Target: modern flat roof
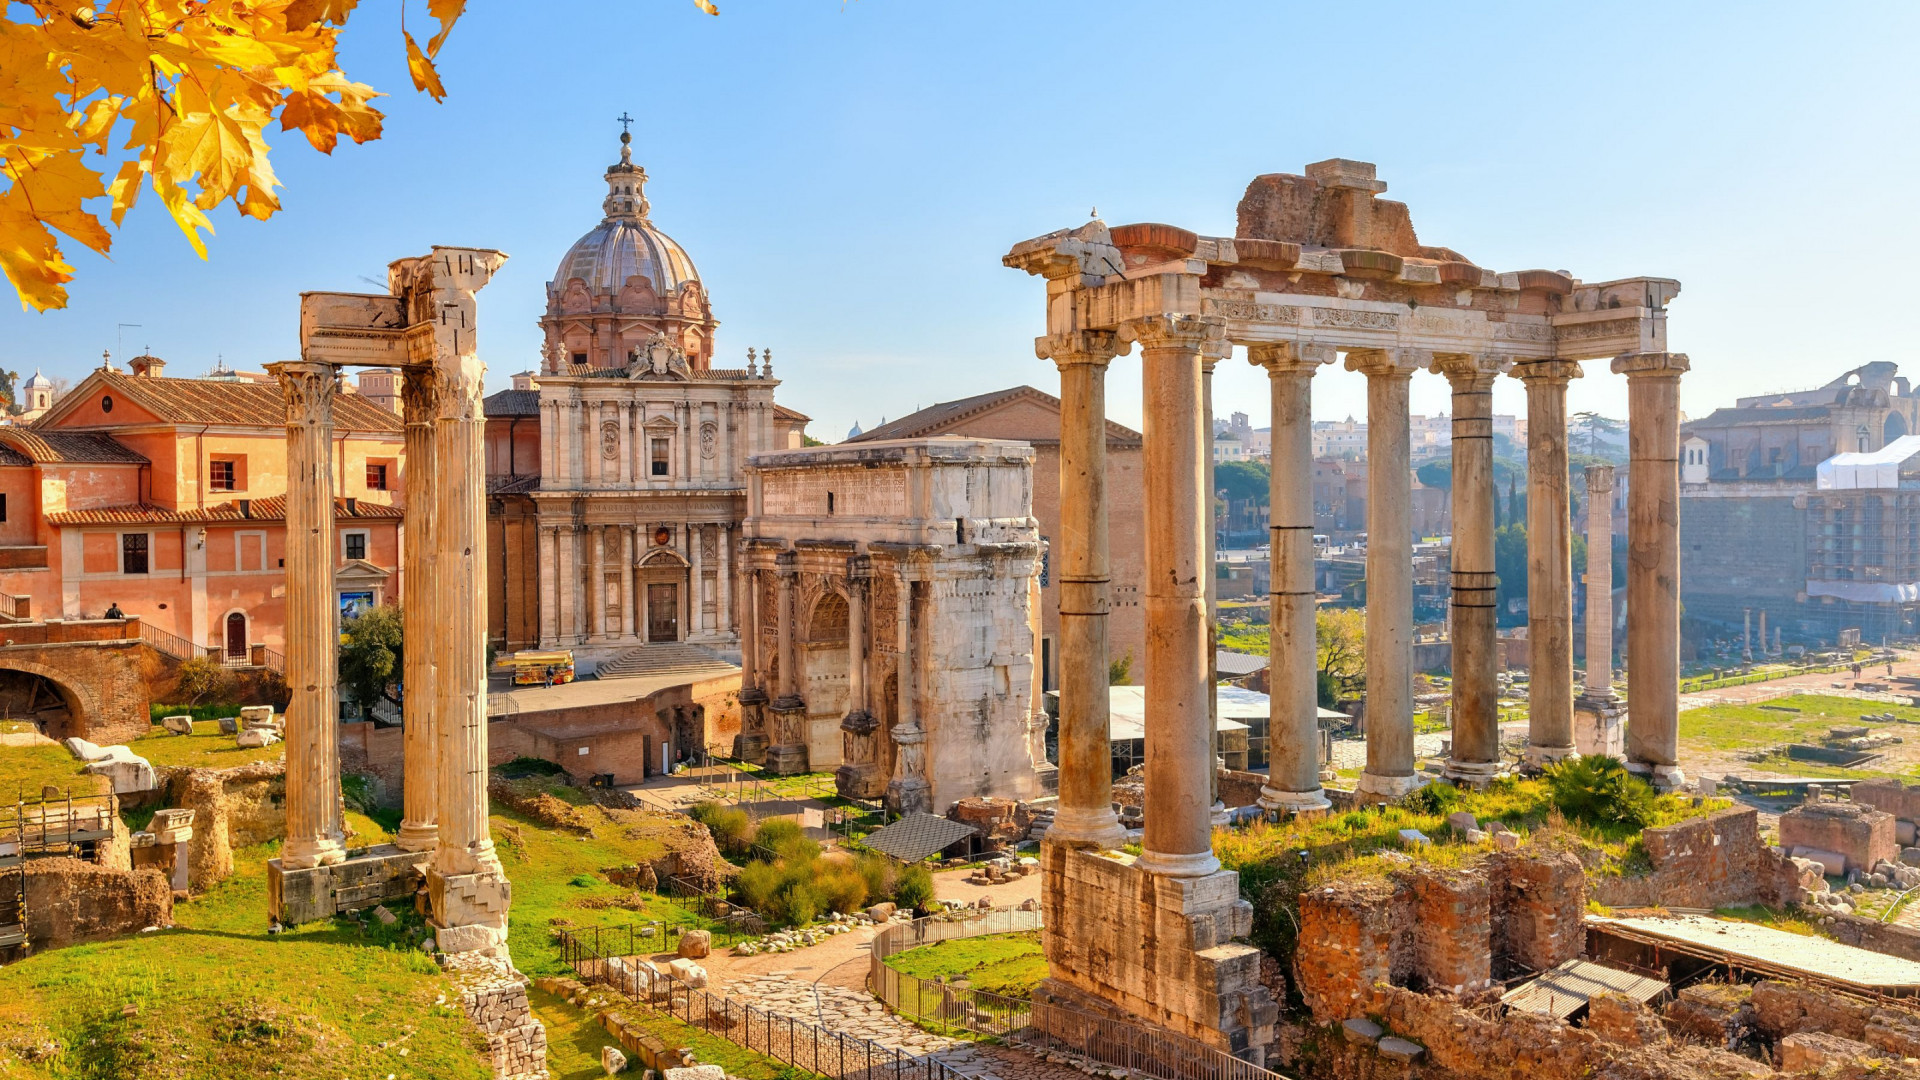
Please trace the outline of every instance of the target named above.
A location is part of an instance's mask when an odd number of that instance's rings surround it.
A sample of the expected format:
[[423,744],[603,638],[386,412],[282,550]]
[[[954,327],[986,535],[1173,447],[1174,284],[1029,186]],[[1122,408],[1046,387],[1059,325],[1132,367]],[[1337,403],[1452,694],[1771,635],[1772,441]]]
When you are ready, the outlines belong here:
[[1644,1004],[1652,1002],[1670,989],[1666,982],[1586,960],[1571,959],[1503,995],[1502,1002],[1512,1008],[1564,1019],[1588,1004],[1593,996],[1603,992],[1615,992],[1625,994]]
[[1692,915],[1662,915],[1587,919],[1589,926],[1687,954],[1737,963],[1754,971],[1767,969],[1884,993],[1906,996],[1920,992],[1920,963],[1843,944],[1822,937],[1797,934],[1757,924]]

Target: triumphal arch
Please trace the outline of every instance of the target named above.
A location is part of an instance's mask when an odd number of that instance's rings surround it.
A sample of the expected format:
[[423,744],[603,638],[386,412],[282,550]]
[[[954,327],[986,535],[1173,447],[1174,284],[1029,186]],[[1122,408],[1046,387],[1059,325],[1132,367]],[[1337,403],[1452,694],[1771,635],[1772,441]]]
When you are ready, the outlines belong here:
[[[1585,361],[1607,358],[1629,386],[1628,762],[1663,786],[1679,784],[1676,729],[1678,658],[1678,385],[1687,357],[1666,351],[1666,308],[1680,284],[1652,276],[1588,284],[1556,270],[1490,271],[1451,249],[1421,244],[1404,204],[1383,199],[1373,164],[1337,159],[1254,179],[1240,202],[1234,237],[1207,237],[1169,225],[1088,223],[1016,244],[1003,262],[1046,279],[1046,325],[1035,352],[1058,367],[1062,385],[1061,528],[1052,557],[1061,582],[1060,806],[1043,851],[1046,948],[1052,976],[1039,995],[1085,1008],[1115,1008],[1249,1056],[1270,1041],[1277,1006],[1257,980],[1258,951],[1234,940],[1248,932],[1252,911],[1211,851],[1211,740],[1206,555],[1211,516],[1206,489],[1210,371],[1238,345],[1270,376],[1273,415],[1271,772],[1260,802],[1275,813],[1328,808],[1317,759],[1310,419],[1311,377],[1338,358],[1368,378],[1367,763],[1354,798],[1393,800],[1418,786],[1413,744],[1409,384],[1418,371],[1445,376],[1453,393],[1453,779],[1479,783],[1501,770],[1496,712],[1491,387],[1503,374],[1522,380],[1528,396],[1530,763],[1541,764],[1575,754],[1565,389]],[[1145,389],[1147,702],[1145,831],[1138,858],[1118,851],[1124,837],[1111,807],[1105,624],[1108,602],[1103,381],[1111,360],[1140,345]]]

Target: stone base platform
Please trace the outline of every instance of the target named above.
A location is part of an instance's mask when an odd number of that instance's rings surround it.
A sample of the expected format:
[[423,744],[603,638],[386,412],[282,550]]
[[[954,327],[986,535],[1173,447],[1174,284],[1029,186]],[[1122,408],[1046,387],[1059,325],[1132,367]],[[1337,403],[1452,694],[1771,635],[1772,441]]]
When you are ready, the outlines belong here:
[[1616,697],[1597,698],[1583,694],[1575,700],[1574,727],[1576,748],[1581,756],[1606,756],[1625,759],[1625,727],[1626,709],[1623,701]]
[[284,869],[279,859],[269,860],[267,879],[269,913],[274,922],[289,926],[333,917],[340,912],[353,911],[388,902],[410,903],[421,885],[425,868],[432,858],[432,851],[409,852],[389,844],[367,849],[364,854],[333,865],[294,870]]
[[1090,852],[1043,840],[1041,856],[1043,869],[1044,949],[1053,976],[1034,997],[1079,1010],[1134,1017],[1257,1062],[1273,1037],[1279,1007],[1258,980],[1260,950],[1233,940],[1251,932],[1252,906],[1238,895],[1238,874],[1227,870],[1195,877],[1157,876],[1141,870],[1132,857],[1116,851]]

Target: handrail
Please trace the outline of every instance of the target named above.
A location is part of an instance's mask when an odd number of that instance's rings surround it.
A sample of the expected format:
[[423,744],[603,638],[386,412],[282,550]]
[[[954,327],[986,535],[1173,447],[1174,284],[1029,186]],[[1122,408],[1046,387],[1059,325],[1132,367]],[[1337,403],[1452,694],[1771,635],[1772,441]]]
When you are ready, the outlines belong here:
[[196,646],[190,640],[160,629],[147,621],[141,619],[140,626],[141,640],[158,651],[181,660],[191,659],[204,655],[211,655],[215,650]]

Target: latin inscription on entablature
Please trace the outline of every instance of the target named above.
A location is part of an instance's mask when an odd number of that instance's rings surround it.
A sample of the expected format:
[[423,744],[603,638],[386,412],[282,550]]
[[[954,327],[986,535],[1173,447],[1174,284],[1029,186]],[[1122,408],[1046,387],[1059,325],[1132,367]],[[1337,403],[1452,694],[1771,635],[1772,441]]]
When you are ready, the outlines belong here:
[[1495,329],[1496,336],[1503,339],[1522,342],[1545,343],[1552,339],[1552,331],[1550,327],[1542,323],[1503,321],[1498,323],[1491,324]]
[[1258,302],[1250,298],[1233,297],[1225,298],[1208,297],[1203,300],[1203,312],[1232,321],[1251,322],[1264,324],[1297,325],[1301,320],[1301,309],[1297,306]]
[[1560,326],[1554,329],[1554,335],[1559,341],[1575,342],[1617,337],[1637,339],[1640,335],[1642,319],[1636,317],[1602,322],[1580,323]]
[[1326,307],[1317,307],[1313,309],[1314,326],[1341,329],[1376,330],[1396,330],[1399,326],[1399,316],[1389,312]]

